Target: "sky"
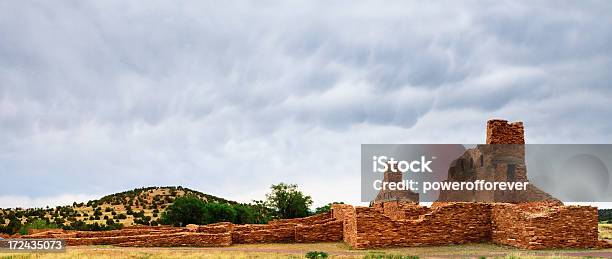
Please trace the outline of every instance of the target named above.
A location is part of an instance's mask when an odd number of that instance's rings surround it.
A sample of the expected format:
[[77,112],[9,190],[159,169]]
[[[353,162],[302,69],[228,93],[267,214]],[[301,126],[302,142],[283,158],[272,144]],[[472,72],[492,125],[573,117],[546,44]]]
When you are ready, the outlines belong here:
[[486,119],[499,118],[525,122],[527,143],[545,144],[566,143],[612,143],[612,1],[602,1],[206,1],[0,1],[0,207],[25,207],[67,204],[144,186],[166,186],[179,185],[240,202],[263,199],[271,184],[282,182],[295,183],[320,206],[336,200],[356,204],[360,199],[360,145],[367,143],[483,143]]

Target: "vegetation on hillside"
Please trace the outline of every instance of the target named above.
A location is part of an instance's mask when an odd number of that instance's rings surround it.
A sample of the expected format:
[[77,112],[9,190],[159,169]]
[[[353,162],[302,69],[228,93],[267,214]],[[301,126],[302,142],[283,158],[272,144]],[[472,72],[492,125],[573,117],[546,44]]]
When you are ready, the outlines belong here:
[[[206,224],[225,221],[240,224],[255,224],[266,223],[270,220],[309,216],[313,213],[308,209],[312,204],[312,198],[298,190],[297,185],[281,183],[271,186],[271,192],[267,194],[265,200],[255,200],[247,204],[242,204],[182,187],[156,187],[140,188],[107,196],[84,203],[74,203],[70,206],[59,206],[54,208],[0,209],[0,233],[14,234],[18,233],[25,234],[31,229],[62,228],[68,230],[78,230],[93,231],[119,229],[125,226],[140,225],[156,226],[161,225],[169,225],[184,226],[188,224]],[[329,211],[331,204],[316,209],[315,213],[321,213]]]
[[[54,208],[34,208],[24,209],[20,208],[6,209],[0,209],[0,232],[9,234],[24,233],[29,229],[40,228],[41,222],[46,222],[46,228],[61,228],[71,230],[110,230],[135,225],[148,225],[155,226],[161,224],[161,213],[179,197],[188,196],[196,197],[202,201],[229,204],[236,204],[238,203],[221,198],[178,186],[179,187],[155,187],[141,188],[106,196],[97,200],[92,200],[85,203],[74,203],[68,206],[58,206]],[[29,226],[34,222],[38,222],[36,226]]]

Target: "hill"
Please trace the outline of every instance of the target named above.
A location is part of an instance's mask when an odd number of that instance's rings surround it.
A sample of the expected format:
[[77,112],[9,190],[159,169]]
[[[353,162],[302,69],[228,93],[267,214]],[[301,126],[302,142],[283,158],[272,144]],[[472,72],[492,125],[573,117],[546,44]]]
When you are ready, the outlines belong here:
[[34,222],[41,219],[48,222],[51,227],[68,226],[73,226],[80,229],[89,224],[93,231],[123,226],[144,225],[159,225],[161,214],[176,198],[188,195],[196,196],[205,201],[210,202],[236,204],[236,202],[186,188],[170,186],[171,187],[151,187],[141,188],[105,196],[97,200],[92,200],[85,203],[76,203],[66,206],[58,206],[54,208],[0,209],[0,227],[7,227],[10,223],[10,219],[17,219],[23,224]]

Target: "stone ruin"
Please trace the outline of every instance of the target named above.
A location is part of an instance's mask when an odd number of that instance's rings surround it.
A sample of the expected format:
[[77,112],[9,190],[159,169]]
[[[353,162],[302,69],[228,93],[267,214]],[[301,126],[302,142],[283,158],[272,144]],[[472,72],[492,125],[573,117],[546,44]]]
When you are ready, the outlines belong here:
[[[342,204],[333,204],[331,212],[303,218],[272,221],[268,224],[244,224],[220,223],[201,226],[191,225],[183,228],[175,227],[132,227],[119,230],[91,232],[83,231],[41,230],[22,238],[64,238],[68,245],[110,245],[130,247],[193,246],[229,246],[233,244],[308,242],[334,242],[343,241],[353,248],[360,249],[400,246],[424,246],[472,243],[492,243],[528,249],[575,248],[593,248],[612,247],[610,243],[598,239],[598,217],[597,208],[588,206],[566,206],[549,195],[534,187],[526,197],[511,193],[441,193],[441,198],[430,207],[420,206],[414,193],[385,192],[379,195],[369,208]],[[528,180],[524,164],[524,149],[519,148],[524,142],[522,123],[509,123],[503,120],[490,120],[487,125],[487,144],[520,144],[514,149],[498,151],[494,145],[483,145],[467,151],[453,163],[449,171],[449,181],[459,181],[484,178]],[[401,180],[401,174],[387,173],[384,179],[392,181]],[[492,168],[479,167],[483,160],[493,159]],[[452,202],[454,198],[468,199],[474,202]],[[506,199],[513,202],[498,202]]]
[[[477,180],[483,180],[489,182],[529,182],[525,160],[524,131],[522,122],[509,123],[504,120],[488,120],[487,125],[487,136],[485,145],[479,145],[475,148],[466,150],[464,154],[452,162],[448,171],[448,181],[455,182],[473,182]],[[512,203],[533,202],[545,202],[558,205],[563,205],[560,201],[530,183],[525,191],[441,191],[438,201],[504,202]]]

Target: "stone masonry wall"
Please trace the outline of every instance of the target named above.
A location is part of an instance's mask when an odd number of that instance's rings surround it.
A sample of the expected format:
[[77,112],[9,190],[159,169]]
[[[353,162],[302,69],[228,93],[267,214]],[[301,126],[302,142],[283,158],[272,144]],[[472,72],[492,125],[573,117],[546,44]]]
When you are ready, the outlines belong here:
[[347,208],[341,208],[344,212],[338,213],[339,217],[345,216],[345,240],[351,247],[360,249],[395,246],[417,246],[438,245],[457,244],[473,242],[484,242],[490,239],[491,230],[490,219],[490,205],[482,203],[447,203],[434,208],[430,212],[421,215],[416,219],[406,219],[394,220],[375,208],[363,207],[354,207],[356,229],[346,228],[347,221],[352,219],[350,213],[346,213]]
[[332,204],[332,216],[333,218],[343,222],[343,241],[348,244],[351,244],[355,242],[357,231],[355,206],[354,208],[352,205],[340,204]]
[[543,206],[539,205],[529,208],[529,204],[514,205],[506,204],[495,204],[492,209],[492,222],[493,226],[492,239],[493,243],[508,245],[521,248],[528,249],[571,248],[580,248],[597,247],[599,243],[598,238],[598,223],[597,208],[585,206]]
[[268,224],[250,224],[238,225],[227,222],[200,226],[194,225],[189,225],[183,228],[166,226],[158,227],[132,227],[119,230],[103,231],[66,231],[57,229],[40,231],[22,237],[24,238],[64,238],[68,245],[105,245],[151,247],[160,246],[192,246],[196,247],[213,246],[228,246],[234,243],[273,243],[296,242],[317,242],[340,241],[343,237],[343,222],[332,217],[331,212],[304,218],[272,221]]
[[503,120],[496,119],[487,121],[486,144],[525,144],[524,135],[524,130],[523,123],[521,122],[508,123],[508,120]]
[[386,204],[373,203],[373,207],[354,207],[350,205],[337,204],[333,205],[332,212],[302,219],[278,221],[269,224],[237,225],[230,223],[219,223],[202,226],[190,225],[184,228],[170,227],[140,227],[109,231],[73,231],[49,230],[28,235],[23,238],[64,238],[69,245],[107,245],[144,247],[181,246],[228,246],[235,243],[323,242],[333,242],[343,240],[353,248],[362,249],[396,246],[421,246],[489,242],[528,249],[602,247],[602,242],[598,241],[596,208],[580,206],[560,206],[552,204],[536,203],[510,204],[436,202],[429,208],[412,203],[393,202]]
[[343,240],[343,222],[339,220],[332,219],[328,219],[317,224],[309,225],[300,225],[296,226],[295,231],[295,241],[299,243],[318,242],[335,242]]

